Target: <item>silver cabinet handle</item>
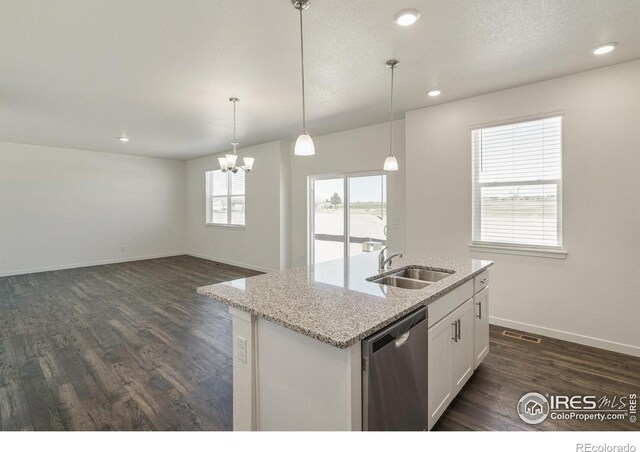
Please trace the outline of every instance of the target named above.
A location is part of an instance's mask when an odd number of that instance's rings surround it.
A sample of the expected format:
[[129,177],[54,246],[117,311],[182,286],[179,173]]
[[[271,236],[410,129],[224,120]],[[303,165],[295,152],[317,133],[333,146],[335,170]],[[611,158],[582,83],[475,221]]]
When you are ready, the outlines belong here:
[[454,326],[454,335],[452,339],[456,342],[458,342],[458,322],[457,320],[452,323],[452,326]]
[[488,282],[488,278],[485,278],[481,280],[480,283],[482,284],[486,284]]
[[480,301],[481,302],[476,302],[479,308],[479,312],[477,317],[478,319],[482,319],[482,302]]
[[400,347],[409,339],[411,332],[412,331],[407,331],[407,332],[403,334],[394,341],[395,348],[399,348]]
[[457,336],[458,340],[461,340],[461,319],[458,319],[457,322]]

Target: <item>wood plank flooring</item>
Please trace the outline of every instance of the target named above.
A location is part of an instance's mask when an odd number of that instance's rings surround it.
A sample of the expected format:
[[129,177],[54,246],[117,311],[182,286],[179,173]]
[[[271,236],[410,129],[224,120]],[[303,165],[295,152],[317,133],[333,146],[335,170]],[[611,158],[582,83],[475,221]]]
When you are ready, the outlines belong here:
[[554,420],[549,417],[538,425],[529,425],[520,420],[516,410],[517,402],[521,396],[529,392],[554,395],[565,395],[627,396],[632,393],[640,395],[640,358],[607,351],[541,336],[542,344],[535,344],[501,335],[504,328],[490,325],[490,352],[471,378],[434,427],[434,430],[485,430],[500,431],[523,430],[578,431],[609,430],[640,430],[640,421],[631,424],[628,420],[593,421],[571,420]]
[[[185,256],[0,278],[0,430],[230,430],[232,419],[231,321],[226,306],[196,293],[195,287],[257,274],[252,271]],[[538,345],[499,335],[503,329],[491,326],[491,352],[436,426],[437,430],[638,430],[640,425],[621,421],[606,422],[556,421],[548,419],[535,427],[522,423],[516,412],[516,401],[526,392],[617,395],[632,392],[640,393],[640,359],[547,338]]]
[[255,275],[256,272],[185,256],[0,278],[0,429],[5,430],[230,430],[232,417],[231,321],[226,306],[196,293],[197,286]]

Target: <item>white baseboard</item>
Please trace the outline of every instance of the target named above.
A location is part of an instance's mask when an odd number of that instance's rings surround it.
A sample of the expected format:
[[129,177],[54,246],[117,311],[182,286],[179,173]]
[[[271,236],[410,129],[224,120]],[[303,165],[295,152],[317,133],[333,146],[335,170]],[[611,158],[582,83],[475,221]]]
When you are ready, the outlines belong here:
[[625,354],[637,357],[640,357],[640,347],[596,338],[534,325],[490,316],[489,319],[490,323],[499,326],[524,331],[529,333],[536,334],[580,344],[606,350]]
[[263,267],[236,261],[210,256],[205,255],[191,252],[184,253],[185,254],[194,257],[208,260],[225,264],[239,267],[262,272],[267,273],[271,272],[280,271],[277,269]]
[[0,272],[0,277],[11,276],[60,270],[120,263],[177,256],[183,255],[187,255],[212,261],[263,272],[270,272],[277,271],[276,269],[268,268],[230,260],[188,252],[176,252],[172,253],[166,253],[142,256],[102,260],[77,263],[23,269]]
[[111,259],[105,260],[84,262],[72,264],[67,264],[16,270],[0,272],[0,277],[11,276],[60,270],[111,264],[129,262],[152,259],[185,255],[185,252],[177,252],[173,253],[166,253],[143,256]]

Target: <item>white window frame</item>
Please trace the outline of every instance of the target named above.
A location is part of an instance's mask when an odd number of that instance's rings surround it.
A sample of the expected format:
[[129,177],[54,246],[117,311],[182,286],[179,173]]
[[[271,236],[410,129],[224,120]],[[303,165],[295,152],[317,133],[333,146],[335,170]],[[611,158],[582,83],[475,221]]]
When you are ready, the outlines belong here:
[[[469,246],[472,251],[522,255],[538,257],[546,257],[562,259],[566,258],[567,252],[563,247],[563,185],[564,173],[563,169],[564,157],[564,112],[552,112],[538,115],[514,118],[507,120],[470,126],[470,130],[472,161],[475,157],[473,145],[473,132],[480,129],[516,124],[556,117],[561,117],[560,174],[560,179],[529,180],[514,180],[506,182],[495,182],[479,183],[479,166],[472,163],[472,216],[471,235],[472,239]],[[526,244],[521,245],[512,243],[481,241],[473,239],[480,236],[481,220],[481,211],[479,207],[481,202],[481,187],[521,186],[526,185],[546,185],[548,184],[556,184],[557,190],[557,216],[558,246],[538,246]]]
[[[209,187],[207,183],[207,180],[209,173],[222,173],[221,169],[211,169],[205,171],[205,226],[210,227],[216,227],[237,230],[246,230],[246,207],[247,203],[246,186],[246,176],[245,179],[245,184],[243,194],[232,194],[232,178],[235,174],[231,172],[228,173],[227,182],[227,195],[214,195],[209,193]],[[226,223],[214,222],[209,221],[209,217],[208,212],[214,198],[225,198],[227,202],[227,218]],[[245,200],[245,215],[244,224],[231,224],[232,207],[231,198],[239,196],[243,196]]]

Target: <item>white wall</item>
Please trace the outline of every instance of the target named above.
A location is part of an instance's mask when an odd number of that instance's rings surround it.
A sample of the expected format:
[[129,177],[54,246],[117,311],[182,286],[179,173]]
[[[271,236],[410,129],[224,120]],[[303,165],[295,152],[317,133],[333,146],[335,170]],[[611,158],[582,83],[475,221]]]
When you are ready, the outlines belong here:
[[291,155],[293,155],[293,143],[282,141],[280,144],[280,265],[279,269],[285,269],[290,267],[290,255],[291,211]]
[[187,183],[186,196],[187,215],[186,222],[186,250],[188,254],[263,271],[272,271],[286,267],[287,259],[280,256],[288,254],[287,244],[283,243],[288,225],[287,191],[282,188],[288,178],[288,156],[290,146],[286,143],[276,141],[238,150],[239,160],[244,156],[251,156],[255,158],[253,171],[246,176],[246,228],[242,229],[205,225],[205,171],[219,168],[217,159],[221,154],[212,155],[187,161],[186,168]]
[[180,161],[59,148],[0,142],[0,276],[79,266],[180,253],[184,248],[184,231],[185,163]]
[[[410,112],[406,115],[407,165],[407,246],[411,251],[444,255],[469,256],[494,260],[491,285],[491,316],[494,323],[629,353],[640,355],[640,335],[638,325],[640,308],[640,60]],[[568,254],[566,260],[487,253],[470,253],[468,246],[471,233],[471,153],[470,126],[488,122],[554,111],[563,111],[564,241]]]
[[[321,136],[313,137],[316,151],[315,156],[297,157],[292,155],[291,170],[291,265],[296,267],[307,263],[308,176],[376,170],[380,170],[389,152],[389,123],[370,126]],[[406,164],[405,157],[404,120],[394,121],[394,151],[399,163],[399,172],[387,173],[388,187],[388,216],[389,220],[388,237],[390,250],[405,251],[405,174]]]

